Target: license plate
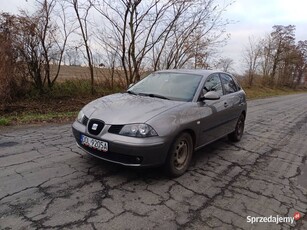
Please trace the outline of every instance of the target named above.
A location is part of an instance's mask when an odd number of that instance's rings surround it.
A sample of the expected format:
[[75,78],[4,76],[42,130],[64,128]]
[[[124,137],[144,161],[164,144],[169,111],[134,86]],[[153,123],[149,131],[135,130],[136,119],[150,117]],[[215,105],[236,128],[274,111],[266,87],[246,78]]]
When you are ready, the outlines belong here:
[[82,145],[88,146],[88,147],[99,150],[100,151],[107,152],[108,150],[108,143],[103,141],[98,140],[84,135],[81,135],[81,141]]

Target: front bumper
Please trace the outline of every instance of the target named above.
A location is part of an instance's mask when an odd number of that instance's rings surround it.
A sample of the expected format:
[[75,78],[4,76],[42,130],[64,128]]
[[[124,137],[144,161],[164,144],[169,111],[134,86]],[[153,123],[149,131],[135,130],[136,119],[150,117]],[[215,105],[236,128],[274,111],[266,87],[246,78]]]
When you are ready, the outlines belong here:
[[[145,167],[162,165],[165,161],[170,145],[170,143],[166,142],[163,138],[159,137],[138,138],[132,137],[128,137],[120,135],[107,132],[108,128],[107,124],[100,134],[96,136],[88,133],[86,127],[78,122],[74,122],[72,128],[73,134],[76,140],[78,146],[83,150],[93,156],[110,162],[116,163],[127,166],[140,166]],[[81,140],[81,134],[103,141],[108,142],[108,151],[104,152],[82,145]]]

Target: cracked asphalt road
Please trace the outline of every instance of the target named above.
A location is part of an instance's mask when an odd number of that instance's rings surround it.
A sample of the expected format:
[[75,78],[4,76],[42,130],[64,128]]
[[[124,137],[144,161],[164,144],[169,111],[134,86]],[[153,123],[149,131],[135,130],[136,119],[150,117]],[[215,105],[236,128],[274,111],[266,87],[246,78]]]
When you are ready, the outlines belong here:
[[[307,229],[307,161],[307,93],[259,100],[249,101],[245,133],[241,142],[233,144],[224,138],[196,152],[193,157],[192,165],[186,174],[176,179],[166,178],[159,168],[142,170],[122,167],[93,158],[78,149],[72,136],[71,125],[11,128],[0,129],[0,229],[179,229]],[[247,216],[271,216],[292,217],[296,211],[303,217],[293,223],[247,223]]]

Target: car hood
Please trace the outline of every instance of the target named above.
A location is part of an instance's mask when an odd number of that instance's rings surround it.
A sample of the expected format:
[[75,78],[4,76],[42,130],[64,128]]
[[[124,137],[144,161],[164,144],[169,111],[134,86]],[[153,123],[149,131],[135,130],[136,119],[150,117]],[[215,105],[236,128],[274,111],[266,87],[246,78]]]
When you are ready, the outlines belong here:
[[125,93],[119,93],[100,98],[92,102],[83,108],[84,112],[90,119],[94,118],[99,119],[103,121],[107,124],[119,124],[140,123],[144,123],[154,117],[166,111],[181,105],[185,102],[167,100],[145,96],[132,95]]

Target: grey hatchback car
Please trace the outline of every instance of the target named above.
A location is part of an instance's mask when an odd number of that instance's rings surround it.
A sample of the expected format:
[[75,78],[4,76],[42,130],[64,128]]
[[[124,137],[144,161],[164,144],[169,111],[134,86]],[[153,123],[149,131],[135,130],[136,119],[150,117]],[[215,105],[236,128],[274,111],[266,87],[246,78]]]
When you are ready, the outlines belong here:
[[129,88],[126,92],[114,94],[100,98],[89,103],[80,111],[76,120],[72,126],[74,136],[79,147],[88,153],[98,158],[127,166],[156,166],[163,165],[167,172],[174,177],[182,175],[188,168],[193,152],[210,143],[227,135],[231,141],[239,141],[243,133],[247,107],[245,93],[234,77],[230,74],[223,72],[208,70],[164,70],[153,73]]

